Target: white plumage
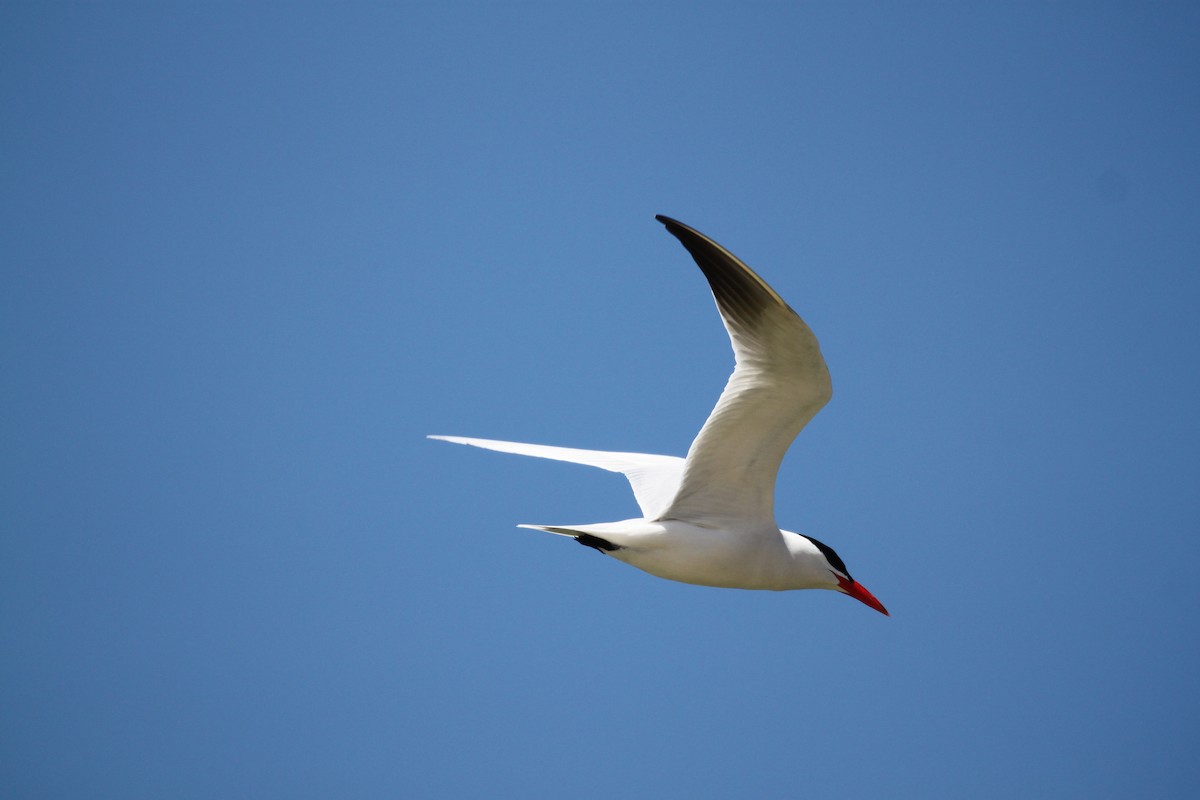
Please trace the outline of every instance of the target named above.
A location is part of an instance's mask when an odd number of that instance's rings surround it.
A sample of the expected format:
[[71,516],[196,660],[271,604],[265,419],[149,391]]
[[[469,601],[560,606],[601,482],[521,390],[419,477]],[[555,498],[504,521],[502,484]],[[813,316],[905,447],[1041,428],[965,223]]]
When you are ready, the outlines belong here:
[[726,249],[696,230],[661,215],[657,219],[686,246],[708,280],[734,350],[736,367],[710,416],[691,445],[686,457],[588,450],[452,436],[429,437],[504,452],[583,464],[624,474],[629,481],[643,517],[616,522],[562,525],[521,525],[569,537],[656,576],[686,583],[732,588],[781,590],[821,588],[843,592],[887,615],[886,609],[860,584],[853,580],[834,550],[811,537],[779,529],[774,516],[774,487],[781,460],[796,435],[832,396],[829,374],[814,333],[769,285]]

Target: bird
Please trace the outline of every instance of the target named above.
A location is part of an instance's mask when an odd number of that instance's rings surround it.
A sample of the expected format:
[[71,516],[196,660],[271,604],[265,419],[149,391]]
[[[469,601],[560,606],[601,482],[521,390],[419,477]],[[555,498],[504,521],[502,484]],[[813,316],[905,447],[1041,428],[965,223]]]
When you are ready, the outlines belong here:
[[517,526],[569,537],[598,552],[666,580],[711,587],[777,591],[812,589],[836,590],[890,617],[882,603],[853,577],[834,549],[813,537],[779,528],[774,513],[774,491],[780,463],[796,436],[833,396],[830,375],[815,335],[801,317],[753,270],[714,240],[669,216],[655,216],[684,247],[705,275],[735,353],[735,368],[712,411],[684,457],[626,452],[612,452],[447,435],[431,435],[427,438],[502,452],[582,464],[625,475],[643,516],[614,522],[557,525],[525,524]]

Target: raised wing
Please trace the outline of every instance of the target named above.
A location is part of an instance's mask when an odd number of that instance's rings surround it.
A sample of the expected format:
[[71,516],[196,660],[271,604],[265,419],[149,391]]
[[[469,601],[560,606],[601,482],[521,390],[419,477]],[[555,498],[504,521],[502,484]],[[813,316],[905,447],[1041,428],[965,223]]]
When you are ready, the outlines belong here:
[[661,215],[656,217],[687,249],[706,276],[735,352],[735,369],[710,416],[689,449],[678,493],[660,517],[664,519],[678,519],[700,524],[735,523],[736,527],[777,529],[773,506],[774,484],[784,454],[800,430],[830,399],[832,392],[829,374],[814,333],[771,287],[729,251],[692,228]]
[[636,500],[646,519],[657,519],[677,494],[684,465],[684,459],[674,456],[589,450],[454,436],[432,435],[428,438],[504,452],[582,464],[624,474],[631,486]]

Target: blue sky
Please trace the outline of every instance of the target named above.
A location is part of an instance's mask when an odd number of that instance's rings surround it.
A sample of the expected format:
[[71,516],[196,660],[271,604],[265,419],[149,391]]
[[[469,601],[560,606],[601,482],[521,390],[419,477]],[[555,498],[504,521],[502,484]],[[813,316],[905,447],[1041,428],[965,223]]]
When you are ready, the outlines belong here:
[[[1194,797],[1200,789],[1197,631],[1200,495],[1197,369],[1200,364],[1200,14],[1192,4],[117,4],[6,3],[0,11],[2,267],[0,274],[0,795],[47,798],[108,797]],[[619,475],[425,441],[428,432],[682,455],[725,383],[732,357],[702,276],[653,214],[671,215],[714,237],[757,269],[816,330],[834,378],[834,399],[798,438],[778,478],[779,522],[832,544],[893,617],[828,592],[750,593],[671,584],[515,524],[605,521],[637,513]]]

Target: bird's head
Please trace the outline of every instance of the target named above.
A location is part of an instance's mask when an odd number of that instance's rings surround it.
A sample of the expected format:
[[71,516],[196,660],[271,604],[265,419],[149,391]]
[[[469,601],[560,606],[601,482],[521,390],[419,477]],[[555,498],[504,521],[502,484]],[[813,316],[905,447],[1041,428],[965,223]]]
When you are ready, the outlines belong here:
[[831,578],[831,583],[830,588],[850,596],[885,615],[890,616],[889,612],[874,596],[871,592],[851,577],[843,561],[831,547],[809,536],[803,536],[818,549],[825,562],[825,566]]

